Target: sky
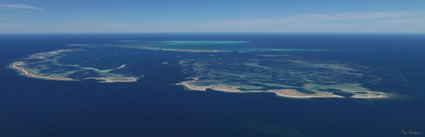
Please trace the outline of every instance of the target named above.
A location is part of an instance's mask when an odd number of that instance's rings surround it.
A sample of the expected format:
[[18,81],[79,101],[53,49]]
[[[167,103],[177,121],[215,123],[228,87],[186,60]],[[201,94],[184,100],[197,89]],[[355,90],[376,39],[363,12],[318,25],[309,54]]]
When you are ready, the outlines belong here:
[[129,33],[172,32],[380,32],[425,33],[425,0],[0,0],[0,33]]

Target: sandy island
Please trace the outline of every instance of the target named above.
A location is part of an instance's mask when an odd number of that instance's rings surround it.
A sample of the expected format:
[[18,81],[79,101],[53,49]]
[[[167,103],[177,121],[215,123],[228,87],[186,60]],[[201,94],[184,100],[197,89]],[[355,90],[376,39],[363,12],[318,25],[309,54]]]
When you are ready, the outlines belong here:
[[208,89],[219,91],[227,92],[240,93],[251,93],[256,91],[242,91],[237,88],[241,88],[240,87],[224,85],[216,85],[202,86],[198,86],[191,83],[198,81],[198,78],[196,77],[192,79],[194,80],[185,81],[178,83],[175,85],[180,85],[185,87],[189,89],[189,90],[202,91],[206,91]]
[[362,99],[380,99],[387,98],[391,97],[391,94],[382,92],[368,92],[363,94],[357,93],[356,93],[349,98]]
[[84,79],[89,79],[102,80],[103,83],[108,83],[123,82],[136,82],[137,80],[137,78],[133,77],[88,77],[90,78],[86,78]]
[[342,96],[336,95],[330,92],[317,92],[313,94],[308,94],[300,92],[294,89],[279,89],[277,90],[268,90],[265,92],[270,92],[274,93],[278,96],[292,98],[298,98],[302,99],[302,98],[306,99],[311,98],[345,98]]
[[[25,64],[25,62],[19,61],[15,62],[13,62],[9,67],[20,72],[26,76],[39,79],[51,80],[64,81],[77,81],[77,80],[70,78],[55,77],[49,76],[44,76],[32,71],[27,69],[21,66]],[[137,80],[137,78],[133,77],[91,77],[85,79],[90,79],[103,80],[101,81],[107,83],[122,82],[136,82]]]
[[284,89],[272,90],[260,91],[262,90],[243,91],[239,90],[240,87],[224,85],[216,85],[202,86],[198,86],[191,83],[198,81],[198,78],[192,78],[194,79],[189,81],[185,81],[175,84],[177,85],[181,85],[189,89],[190,90],[201,91],[205,91],[208,89],[225,92],[240,93],[265,93],[269,92],[270,93],[274,93],[278,96],[282,97],[295,98],[306,98],[304,99],[311,98],[344,98],[343,96],[335,95],[329,92],[319,92],[312,94],[308,94],[300,92],[294,89]]
[[[257,90],[243,91],[238,89],[241,87],[225,85],[224,84],[220,85],[216,85],[200,86],[193,84],[195,82],[199,80],[196,76],[193,80],[184,81],[176,84],[176,85],[180,85],[190,90],[201,91],[207,91],[208,89],[225,92],[240,93],[273,93],[277,95],[277,96],[291,98],[305,99],[316,98],[345,98],[344,96],[336,95],[331,92],[315,92],[311,94],[301,92],[295,89],[285,89],[263,90]],[[369,91],[371,92],[359,93],[353,93],[353,95],[349,97],[351,98],[356,99],[380,99],[387,98],[391,97],[391,94],[382,92],[375,92]]]
[[10,66],[11,68],[16,70],[20,72],[26,76],[34,78],[50,80],[67,81],[75,81],[74,79],[68,78],[54,77],[48,76],[44,76],[27,69],[25,69],[25,68],[21,66],[25,64],[25,63],[21,61],[16,61],[18,62],[13,62]]

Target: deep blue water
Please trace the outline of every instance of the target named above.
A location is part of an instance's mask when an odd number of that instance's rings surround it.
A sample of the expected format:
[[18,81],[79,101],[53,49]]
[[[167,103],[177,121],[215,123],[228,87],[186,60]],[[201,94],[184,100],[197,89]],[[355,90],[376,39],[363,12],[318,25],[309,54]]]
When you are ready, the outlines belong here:
[[[202,136],[245,137],[303,136],[318,137],[396,137],[405,136],[400,133],[401,130],[422,132],[424,137],[425,127],[425,43],[425,35],[411,34],[60,34],[33,35],[0,35],[0,125],[0,136],[9,137],[161,137],[175,136],[196,137]],[[255,41],[269,47],[331,49],[339,52],[324,53],[320,52],[307,53],[299,52],[294,54],[309,58],[347,62],[379,68],[378,73],[383,75],[384,81],[375,87],[405,95],[401,99],[378,100],[331,99],[322,99],[300,100],[276,97],[272,94],[235,94],[219,92],[192,92],[174,84],[186,78],[178,66],[164,67],[158,64],[165,61],[178,62],[177,56],[198,56],[202,54],[188,54],[154,51],[144,52],[141,58],[132,58],[130,62],[136,62],[141,65],[131,69],[144,72],[145,78],[140,79],[137,83],[126,83],[104,84],[92,81],[68,82],[41,80],[18,76],[15,71],[7,68],[9,63],[34,53],[63,49],[67,43],[107,43],[112,41],[133,39],[150,41],[165,40],[240,40]]]

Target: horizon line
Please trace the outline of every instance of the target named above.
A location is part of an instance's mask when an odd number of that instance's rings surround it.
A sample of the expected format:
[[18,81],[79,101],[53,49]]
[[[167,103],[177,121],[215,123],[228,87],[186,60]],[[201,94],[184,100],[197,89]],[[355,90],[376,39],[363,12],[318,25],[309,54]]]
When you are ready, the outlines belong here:
[[425,34],[425,32],[8,32],[4,33],[0,32],[0,35],[16,35],[37,34]]

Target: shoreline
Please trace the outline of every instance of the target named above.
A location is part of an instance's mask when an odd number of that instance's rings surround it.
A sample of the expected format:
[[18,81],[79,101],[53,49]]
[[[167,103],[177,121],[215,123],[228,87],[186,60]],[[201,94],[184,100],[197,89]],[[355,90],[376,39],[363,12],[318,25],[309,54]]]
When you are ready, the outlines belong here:
[[25,64],[25,62],[21,61],[15,61],[17,62],[13,62],[10,66],[10,68],[11,68],[19,72],[24,75],[32,78],[41,79],[49,80],[66,81],[76,81],[76,80],[69,78],[64,78],[54,77],[44,76],[31,71],[32,70],[28,70],[23,67],[20,66]]
[[89,77],[84,79],[89,79],[102,80],[99,82],[104,83],[116,83],[121,82],[119,83],[132,82],[136,82],[137,80],[137,78],[133,77]]
[[350,98],[357,99],[384,99],[389,98],[393,95],[392,94],[381,92],[377,93],[373,93],[359,94],[355,94],[351,96],[350,97]]
[[299,90],[291,89],[278,89],[276,90],[269,90],[265,91],[268,92],[275,93],[277,96],[291,98],[303,99],[320,98],[345,98],[344,96],[336,95],[330,92],[317,92],[313,94],[308,94],[297,91]]
[[382,92],[376,93],[367,93],[365,94],[353,93],[353,95],[349,97],[346,97],[334,94],[331,92],[316,92],[312,94],[309,94],[301,92],[295,89],[278,89],[268,90],[260,91],[262,90],[243,91],[239,90],[240,87],[225,85],[216,85],[202,86],[198,86],[190,83],[192,83],[200,80],[196,77],[191,80],[180,82],[181,83],[176,83],[176,85],[182,86],[189,90],[198,91],[207,91],[208,89],[222,92],[237,93],[274,93],[276,96],[289,98],[302,99],[324,98],[342,98],[363,99],[386,99],[391,97],[391,94]]

